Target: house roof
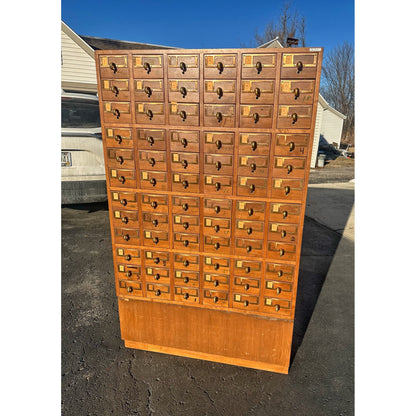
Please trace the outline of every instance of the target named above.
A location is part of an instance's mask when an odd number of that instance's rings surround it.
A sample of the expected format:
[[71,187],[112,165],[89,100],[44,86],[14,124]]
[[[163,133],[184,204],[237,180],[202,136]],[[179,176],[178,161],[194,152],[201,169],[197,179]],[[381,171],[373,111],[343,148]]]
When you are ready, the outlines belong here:
[[143,49],[179,49],[174,47],[159,45],[138,42],[124,41],[104,38],[85,36],[80,35],[80,38],[88,44],[92,49],[97,50],[115,50],[122,49],[126,50]]
[[325,100],[321,94],[319,94],[319,98],[318,101],[322,106],[324,109],[328,109],[329,110],[340,117],[345,120],[347,117],[329,105],[327,101]]
[[70,27],[61,20],[61,30],[68,36],[82,49],[90,56],[95,60],[94,51],[89,44],[84,41],[86,40],[81,39],[79,35],[74,32]]
[[260,48],[283,48],[283,46],[278,39],[280,39],[277,37],[257,47]]

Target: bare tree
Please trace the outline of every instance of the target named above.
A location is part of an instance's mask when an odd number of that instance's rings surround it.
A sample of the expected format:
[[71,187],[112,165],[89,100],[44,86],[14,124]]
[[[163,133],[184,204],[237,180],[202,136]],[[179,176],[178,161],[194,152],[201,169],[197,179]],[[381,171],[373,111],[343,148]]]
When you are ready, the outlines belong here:
[[333,48],[328,54],[324,55],[324,60],[322,68],[322,72],[321,93],[331,106],[343,114],[347,116],[343,126],[342,141],[354,145],[354,124],[355,120],[354,115],[355,84],[354,65],[354,52],[353,45],[348,42],[344,43]]

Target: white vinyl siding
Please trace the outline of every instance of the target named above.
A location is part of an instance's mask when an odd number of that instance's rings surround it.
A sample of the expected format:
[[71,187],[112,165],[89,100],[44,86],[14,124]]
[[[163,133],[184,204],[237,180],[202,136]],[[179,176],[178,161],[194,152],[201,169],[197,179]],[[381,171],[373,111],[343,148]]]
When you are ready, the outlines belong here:
[[330,144],[336,143],[340,145],[342,129],[344,120],[338,115],[331,111],[331,109],[328,109],[323,112],[322,117],[322,124],[320,133],[326,141]]
[[322,122],[323,107],[322,106],[320,102],[318,100],[318,102],[315,127],[313,143],[312,148],[311,164],[310,165],[311,168],[315,168],[317,159],[317,155],[319,146],[319,141]]

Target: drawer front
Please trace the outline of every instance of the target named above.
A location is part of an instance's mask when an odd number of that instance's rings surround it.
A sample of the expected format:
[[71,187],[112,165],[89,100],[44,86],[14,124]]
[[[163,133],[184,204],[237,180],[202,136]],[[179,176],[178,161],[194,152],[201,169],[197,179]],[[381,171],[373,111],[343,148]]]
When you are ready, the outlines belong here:
[[249,294],[258,296],[260,293],[260,279],[248,278],[249,277],[234,276],[233,283],[233,292],[235,293],[236,292],[242,294]]
[[180,286],[186,286],[196,288],[194,287],[199,287],[199,272],[195,271],[183,270],[175,270],[174,281],[175,285]]
[[275,144],[275,155],[280,156],[294,156],[292,157],[301,156],[307,156],[308,148],[309,134],[277,134]]
[[235,254],[241,256],[252,256],[263,257],[263,240],[259,240],[242,238],[235,238]]
[[156,151],[138,150],[138,156],[139,166],[140,170],[144,170],[167,171],[166,151]]
[[162,191],[168,190],[167,172],[152,171],[142,170],[140,173],[140,187],[143,189],[152,189]]
[[270,222],[268,232],[268,239],[274,241],[286,242],[293,243],[297,243],[298,239],[298,224],[288,224],[282,223]]
[[290,200],[300,200],[303,195],[304,179],[287,179],[273,178],[272,183],[272,197]]
[[109,168],[109,174],[108,178],[109,180],[110,186],[117,187],[136,188],[136,171],[134,170],[123,169]]
[[305,104],[312,105],[313,101],[315,86],[315,80],[280,80],[279,100],[279,104]]
[[220,236],[229,238],[231,235],[231,219],[227,218],[220,218],[204,217],[203,231],[204,235]]
[[265,220],[266,204],[265,202],[246,200],[248,201],[236,201],[236,218],[243,220],[258,220],[263,221]]
[[204,104],[204,125],[208,127],[235,127],[235,104]]
[[275,88],[275,79],[263,80],[242,80],[241,85],[241,103],[262,104],[274,104]]
[[242,176],[238,176],[237,187],[237,195],[243,196],[260,197],[267,197],[267,186],[268,178],[262,178]]
[[172,196],[172,210],[174,214],[199,215],[200,211],[199,205],[200,205],[198,197],[190,197],[176,196]]
[[232,307],[234,308],[241,309],[249,311],[259,311],[260,307],[259,302],[259,296],[246,294],[234,293],[232,296]]
[[204,150],[205,154],[221,153],[222,154],[234,154],[234,133],[230,132],[213,132],[205,131],[204,134]]
[[299,157],[298,158],[294,157],[274,156],[273,177],[292,178],[304,178],[305,174],[306,165],[307,159]]
[[276,74],[277,59],[277,55],[273,53],[242,53],[242,78],[256,79],[263,78],[267,78],[274,79]]
[[133,74],[134,78],[163,78],[163,56],[159,55],[135,54],[133,57]]
[[315,78],[316,74],[317,63],[317,59],[318,55],[315,53],[283,53],[282,58],[281,74],[281,78]]
[[174,300],[180,302],[193,304],[191,303],[198,303],[199,301],[199,291],[198,289],[193,287],[189,287],[175,286],[174,291]]
[[235,78],[237,74],[237,54],[204,54],[204,78],[210,78],[219,79],[224,78],[228,79],[231,78]]
[[143,295],[143,287],[142,282],[138,281],[124,280],[119,280],[118,283],[118,290],[119,296],[133,296],[142,297]]
[[133,149],[127,149],[107,148],[107,163],[109,167],[118,167],[126,169],[135,169]]
[[142,216],[143,220],[143,228],[146,229],[153,229],[157,231],[169,231],[169,219],[168,215],[164,214],[155,213],[149,212],[143,212]]
[[114,101],[130,101],[129,79],[103,79],[101,83],[101,92],[103,100]]
[[199,102],[199,79],[169,79],[168,84],[168,94],[170,102]]
[[141,279],[141,268],[139,265],[133,264],[121,264],[117,263],[115,273],[116,271],[116,277],[119,279],[127,279],[132,281],[136,281]]
[[296,224],[300,222],[301,216],[301,204],[273,203],[270,203],[270,215],[269,220],[272,221],[288,223],[294,223]]
[[168,78],[199,78],[199,54],[182,54],[178,55],[168,55]]
[[174,172],[180,172],[199,173],[199,153],[171,152],[171,170]]
[[151,194],[141,194],[142,211],[146,212],[157,213],[168,213],[168,199],[167,195]]
[[199,103],[189,103],[175,102],[169,104],[169,124],[173,125],[194,126],[199,126]]
[[106,147],[110,147],[133,148],[134,146],[131,129],[125,128],[110,127],[104,129],[104,136]]
[[129,102],[113,101],[103,101],[103,114],[104,122],[109,124],[116,123],[131,123],[131,110]]
[[248,277],[261,278],[262,276],[262,264],[260,261],[256,261],[251,259],[235,259],[235,265],[234,274],[244,277]]
[[138,197],[137,193],[133,192],[127,192],[111,191],[110,197],[111,205],[114,208],[134,210],[138,210]]
[[115,243],[117,244],[121,244],[136,245],[134,246],[140,245],[141,241],[140,237],[140,233],[139,229],[132,229],[128,228],[114,227],[114,231]]
[[205,235],[204,238],[204,251],[210,252],[218,254],[224,254],[229,255],[231,252],[231,242],[229,238],[219,236],[215,236]]
[[200,238],[199,234],[191,234],[178,232],[174,232],[174,242],[173,240],[174,249],[183,250],[187,250],[185,249],[199,251],[200,243]]
[[145,276],[146,282],[158,283],[163,284],[170,284],[170,271],[168,268],[147,266],[145,269]]
[[167,231],[145,230],[143,232],[144,241],[144,245],[149,247],[158,248],[169,248],[169,235]]
[[136,102],[135,105],[135,115],[136,123],[140,124],[154,124],[159,125],[165,123],[165,112],[164,103],[160,102]]
[[311,105],[279,105],[278,110],[277,128],[305,128],[307,129],[311,127],[312,117],[312,109],[313,109]]
[[204,256],[204,264],[203,268],[204,272],[218,274],[224,274],[228,276],[230,273],[231,260],[232,259],[223,257],[211,256],[207,255],[209,256]]
[[235,230],[235,236],[241,238],[248,238],[261,239],[264,237],[265,227],[264,221],[241,220],[237,220]]
[[189,254],[175,253],[173,254],[174,264],[174,268],[177,269],[181,269],[185,271],[199,271],[200,263],[200,259],[198,255]]
[[271,133],[248,133],[244,132],[239,134],[239,154],[252,155],[269,155],[270,153]]
[[231,218],[232,206],[232,201],[228,199],[204,198],[203,203],[203,212],[204,216],[219,218]]
[[207,289],[209,290],[204,290],[203,297],[203,304],[212,306],[223,307],[228,307],[229,303],[229,296],[228,292],[215,290],[211,290]]
[[144,102],[160,102],[164,101],[164,84],[163,79],[134,79],[134,97],[135,101]]
[[204,173],[215,174],[233,175],[233,155],[229,154],[204,154]]
[[204,193],[214,193],[218,195],[232,195],[233,187],[233,176],[213,175],[204,175]]
[[269,241],[267,247],[267,257],[280,260],[295,261],[296,259],[296,244],[290,244],[273,241]]
[[157,151],[162,150],[166,150],[165,130],[149,129],[137,129],[136,133],[137,135],[137,142],[139,150],[152,150]]
[[269,297],[265,297],[263,302],[262,307],[263,312],[266,312],[274,315],[277,317],[281,317],[290,318],[292,315],[292,302],[287,300]]
[[266,177],[268,176],[269,160],[269,156],[245,155],[240,154],[238,158],[238,175],[245,176],[257,176]]
[[241,111],[240,116],[240,127],[263,128],[272,128],[273,112],[273,105],[260,105],[242,104],[240,107]]
[[136,265],[140,265],[141,261],[140,250],[135,248],[131,248],[126,246],[116,246],[115,249],[115,254],[114,261],[117,263],[131,264]]
[[229,275],[223,275],[215,273],[214,274],[210,273],[204,273],[204,277],[203,284],[204,289],[218,290],[223,291],[229,291]]
[[275,297],[273,298],[292,300],[292,284],[290,283],[276,281],[270,280],[266,280],[264,288],[264,296],[269,297]]
[[112,209],[111,212],[114,226],[121,227],[128,226],[126,227],[133,228],[139,228],[138,212],[137,210],[133,211],[126,210],[124,209],[120,210],[116,209]]
[[171,296],[170,290],[170,286],[166,285],[159,284],[147,283],[146,286],[146,293],[147,297],[157,299],[170,300]]
[[236,80],[229,80],[218,79],[214,80],[204,80],[204,102],[207,103],[225,104],[230,103],[235,103],[236,99]]
[[200,227],[199,216],[194,216],[184,215],[180,214],[182,215],[174,215],[173,220],[173,229],[175,232],[198,233],[200,232]]
[[200,188],[199,179],[199,174],[187,173],[182,173],[178,172],[172,174],[172,191],[177,192],[199,193]]
[[161,251],[149,250],[145,250],[144,253],[144,261],[146,266],[156,266],[169,267],[170,263],[170,254],[169,252]]
[[195,152],[199,152],[199,133],[200,132],[196,131],[169,130],[170,143],[170,147],[171,151],[182,151]]
[[100,74],[102,79],[109,78],[123,78],[128,79],[130,75],[128,59],[128,55],[101,55],[99,58],[99,64]]
[[265,275],[266,279],[272,280],[276,280],[286,282],[292,282],[294,279],[294,266],[271,262],[267,262],[266,265]]

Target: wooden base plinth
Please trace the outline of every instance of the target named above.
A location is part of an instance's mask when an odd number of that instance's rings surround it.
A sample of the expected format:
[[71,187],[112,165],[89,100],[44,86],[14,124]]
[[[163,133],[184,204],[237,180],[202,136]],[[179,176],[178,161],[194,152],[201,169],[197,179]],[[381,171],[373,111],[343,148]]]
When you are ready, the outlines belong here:
[[289,369],[293,325],[293,321],[280,320],[271,318],[228,312],[148,301],[119,298],[119,307],[121,335],[127,347],[188,357],[263,370],[287,374]]

